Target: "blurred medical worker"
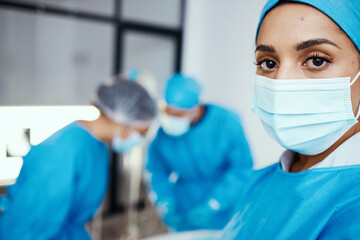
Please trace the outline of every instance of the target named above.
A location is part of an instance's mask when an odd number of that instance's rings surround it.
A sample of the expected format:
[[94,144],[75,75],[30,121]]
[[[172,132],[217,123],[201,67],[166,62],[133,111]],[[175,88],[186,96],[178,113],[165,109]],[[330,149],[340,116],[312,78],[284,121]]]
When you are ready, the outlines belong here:
[[304,0],[286,1],[270,0],[263,9],[257,33],[255,57],[257,61],[257,75],[255,79],[255,91],[252,107],[262,122],[268,134],[276,141],[288,150],[281,156],[280,162],[256,172],[245,198],[239,200],[239,212],[228,226],[222,239],[308,239],[360,239],[360,125],[359,121],[360,87],[360,0]]
[[147,168],[150,178],[150,183],[152,190],[150,194],[168,226],[178,231],[198,229],[222,229],[232,216],[234,203],[241,197],[253,164],[251,153],[237,114],[218,106],[209,104],[202,105],[199,100],[201,89],[198,83],[192,78],[176,73],[167,82],[165,92],[165,104],[159,116],[161,126],[155,139],[152,143],[149,150]]
[[9,186],[7,190],[8,196],[3,196],[4,212],[0,216],[0,239],[8,240],[73,239],[90,239],[84,224],[90,220],[101,203],[107,188],[109,165],[109,152],[108,145],[110,145],[113,151],[121,153],[128,151],[133,147],[142,143],[145,135],[156,113],[156,106],[146,91],[138,83],[116,78],[99,86],[93,103],[101,112],[100,117],[93,121],[76,121],[60,130],[38,145],[32,147],[30,151],[24,158],[24,163],[19,176],[15,185]]

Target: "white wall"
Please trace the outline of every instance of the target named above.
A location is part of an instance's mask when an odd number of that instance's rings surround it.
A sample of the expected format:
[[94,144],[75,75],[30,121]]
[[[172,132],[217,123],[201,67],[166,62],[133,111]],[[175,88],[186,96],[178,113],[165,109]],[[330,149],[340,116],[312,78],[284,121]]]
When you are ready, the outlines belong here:
[[184,72],[198,78],[204,89],[203,100],[207,102],[213,102],[227,106],[241,114],[244,127],[254,155],[256,168],[261,168],[277,161],[283,150],[283,149],[267,135],[256,115],[251,111],[250,106],[253,89],[253,82],[255,75],[254,55],[255,37],[255,33],[260,13],[266,0],[193,0],[187,2],[185,29],[183,68]]

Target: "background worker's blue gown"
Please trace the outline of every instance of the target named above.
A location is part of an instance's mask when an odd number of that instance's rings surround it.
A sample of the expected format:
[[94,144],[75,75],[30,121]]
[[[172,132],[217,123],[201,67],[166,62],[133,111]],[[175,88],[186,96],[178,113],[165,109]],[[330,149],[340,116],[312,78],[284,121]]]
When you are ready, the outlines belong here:
[[108,179],[109,155],[107,146],[95,138],[76,121],[59,131],[37,146],[33,146],[30,152],[24,158],[23,166],[16,184],[8,187],[7,205],[4,212],[0,217],[0,239],[11,240],[72,239],[81,240],[90,238],[83,225],[91,219],[99,206],[106,191]]
[[225,229],[223,240],[263,239],[268,240],[285,239],[300,240],[327,239],[360,239],[360,165],[322,168],[317,168],[295,173],[283,172],[279,162],[255,173],[246,195],[247,197],[239,201],[238,213]]
[[[191,127],[189,131],[180,137],[173,137],[168,135],[160,128],[156,137],[149,150],[147,169],[151,176],[150,183],[153,191],[149,196],[156,195],[156,205],[168,201],[176,201],[176,214],[182,217],[182,222],[176,226],[169,226],[179,231],[198,229],[222,229],[228,222],[234,213],[233,206],[241,197],[253,164],[249,147],[240,122],[236,114],[215,105],[206,105],[206,112],[202,120]],[[200,204],[205,204],[211,199],[215,199],[220,205],[220,210],[201,226],[195,226],[186,218],[186,214]]]

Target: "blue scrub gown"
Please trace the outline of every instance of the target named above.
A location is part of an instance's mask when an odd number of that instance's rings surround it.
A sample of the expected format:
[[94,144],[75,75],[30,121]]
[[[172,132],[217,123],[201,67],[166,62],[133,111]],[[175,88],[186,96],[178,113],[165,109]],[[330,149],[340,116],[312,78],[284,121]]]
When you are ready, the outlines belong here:
[[22,169],[15,185],[9,186],[7,190],[8,195],[4,213],[0,217],[0,239],[13,240],[70,239],[91,239],[85,229],[84,224],[91,219],[99,206],[106,191],[108,179],[109,153],[106,145],[95,138],[78,122],[74,122],[59,131],[40,144],[32,147],[30,152],[25,156]]
[[[169,226],[178,231],[198,229],[222,229],[228,222],[234,214],[233,207],[235,203],[241,196],[246,184],[253,165],[251,153],[240,122],[238,116],[232,112],[214,105],[205,105],[206,111],[201,121],[191,127],[189,131],[180,137],[175,137],[168,135],[160,128],[155,139],[149,149],[147,169],[150,174],[150,184],[153,192],[149,196],[156,195],[156,204],[172,200],[176,205],[176,214],[181,217],[182,222],[176,226]],[[186,214],[199,205],[208,203],[209,199],[215,199],[219,204],[220,209],[202,226],[195,226],[186,218]]]
[[296,240],[327,239],[360,239],[360,165],[320,168],[316,168],[296,173],[285,172],[278,163],[255,173],[246,195],[247,197],[239,201],[238,212],[226,228],[222,239],[226,240],[261,239],[291,239]]

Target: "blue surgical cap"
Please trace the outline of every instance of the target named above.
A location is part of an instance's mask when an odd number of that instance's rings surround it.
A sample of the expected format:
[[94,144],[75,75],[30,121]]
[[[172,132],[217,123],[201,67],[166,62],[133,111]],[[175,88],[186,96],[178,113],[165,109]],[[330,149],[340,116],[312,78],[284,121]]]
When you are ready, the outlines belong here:
[[187,77],[179,73],[176,73],[170,77],[167,81],[165,91],[165,100],[168,105],[172,107],[180,109],[185,110],[191,109],[199,104],[199,98],[201,91],[201,87],[193,78]]
[[[307,4],[316,8],[325,14],[329,17],[347,34],[359,51],[360,51],[360,0],[291,0],[286,2],[294,2],[303,3]],[[266,14],[279,3],[285,2],[281,0],[269,0],[264,7],[262,12],[258,26],[257,33],[258,33],[261,24]],[[256,37],[257,40],[257,34]]]

